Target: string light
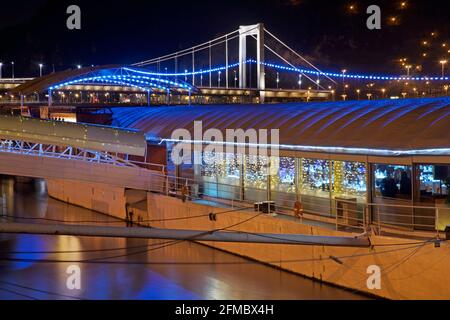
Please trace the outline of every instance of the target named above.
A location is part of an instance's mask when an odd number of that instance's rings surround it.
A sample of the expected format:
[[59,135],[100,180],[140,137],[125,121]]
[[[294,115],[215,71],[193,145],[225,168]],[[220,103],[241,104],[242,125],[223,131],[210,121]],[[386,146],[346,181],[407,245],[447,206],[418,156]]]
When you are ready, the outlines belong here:
[[[322,72],[306,69],[302,69],[279,65],[271,63],[261,62],[264,66],[280,70],[306,74],[310,74],[318,76],[326,76],[332,78],[360,79],[373,80],[385,80],[394,81],[398,80],[403,81],[437,81],[448,80],[448,77],[439,77],[435,76],[431,77],[406,77],[402,76],[382,75],[368,75],[356,74],[342,73]],[[256,63],[256,60],[251,60],[250,63]]]
[[179,89],[191,90],[194,88],[186,84],[180,83],[173,81],[153,77],[133,75],[106,75],[100,76],[86,77],[65,82],[51,86],[47,89],[52,90],[61,88],[66,86],[83,83],[90,82],[110,83],[124,85],[133,87],[138,88],[144,91],[148,91],[147,90],[146,86],[163,90],[168,92],[169,88],[166,84]]
[[[169,90],[168,86],[189,90],[193,90],[193,86],[165,79],[154,78],[158,76],[173,76],[171,77],[194,75],[200,75],[207,74],[211,72],[218,72],[239,66],[239,63],[235,63],[228,66],[217,67],[213,69],[182,73],[156,73],[125,67],[121,69],[138,75],[125,75],[117,76],[113,75],[90,77],[81,78],[65,82],[49,87],[50,91],[56,89],[70,85],[91,81],[127,85],[138,88],[144,91],[148,90],[144,86],[144,85],[163,90]],[[278,70],[290,72],[294,72],[300,74],[299,85],[301,84],[301,74],[307,74],[314,75],[318,77],[323,76],[331,78],[350,79],[376,80],[391,81],[438,81],[449,80],[449,76],[443,76],[439,77],[435,76],[429,77],[424,76],[418,77],[411,76],[375,75],[353,74],[347,73],[325,72],[307,69],[297,68],[265,62],[259,62],[264,66]],[[243,63],[257,64],[257,61],[250,59]],[[428,54],[424,53],[424,57]]]

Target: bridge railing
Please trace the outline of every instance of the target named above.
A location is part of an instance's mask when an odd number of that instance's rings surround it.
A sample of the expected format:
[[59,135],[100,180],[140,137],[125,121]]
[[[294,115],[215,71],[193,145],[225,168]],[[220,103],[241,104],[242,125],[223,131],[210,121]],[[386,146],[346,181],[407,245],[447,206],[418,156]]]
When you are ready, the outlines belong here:
[[153,171],[159,172],[163,174],[165,171],[165,166],[163,165],[127,160],[111,153],[81,149],[68,146],[60,146],[44,144],[32,143],[14,140],[0,140],[0,152],[5,152],[44,157],[73,160],[110,165],[125,167],[130,167],[147,169]]
[[[321,197],[309,194],[262,189],[248,184],[241,185],[238,180],[234,183],[222,183],[207,180],[203,177],[193,178],[176,177],[168,175],[164,165],[136,161],[129,161],[105,152],[82,150],[69,147],[64,148],[57,146],[27,143],[22,141],[0,140],[0,152],[16,153],[27,155],[65,159],[140,169],[137,174],[145,174],[147,191],[162,193],[192,201],[201,200],[225,204],[232,208],[251,207],[257,202],[268,201],[273,201],[275,205],[275,213],[296,218],[318,221],[340,230],[344,229],[357,230],[365,230],[372,225],[378,232],[393,233],[437,232],[442,231],[450,224],[450,205],[428,206],[382,203],[370,203],[354,200],[335,198]],[[296,212],[296,202],[301,202],[303,212]]]
[[[273,201],[275,205],[275,213],[300,219],[316,221],[337,230],[363,231],[371,227],[379,233],[394,234],[432,234],[444,231],[446,226],[450,224],[450,205],[434,206],[410,205],[402,205],[382,203],[354,202],[356,201],[336,198],[332,199],[310,195],[301,194],[299,198],[295,193],[271,191],[270,196],[267,190],[248,186],[242,187],[236,184],[228,184],[204,181],[200,179],[195,179],[163,175],[156,179],[152,179],[151,191],[163,190],[166,195],[178,197],[191,201],[201,200],[213,203],[220,203],[235,208],[248,208],[261,201]],[[297,201],[301,202],[303,210],[301,215],[296,214],[295,205]]]

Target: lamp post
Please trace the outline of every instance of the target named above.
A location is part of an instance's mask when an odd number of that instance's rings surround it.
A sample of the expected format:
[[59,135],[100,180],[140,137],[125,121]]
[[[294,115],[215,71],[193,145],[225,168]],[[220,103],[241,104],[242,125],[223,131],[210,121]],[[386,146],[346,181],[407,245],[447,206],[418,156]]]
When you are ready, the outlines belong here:
[[237,80],[238,80],[237,76],[237,72],[238,71],[234,70],[234,87],[237,88]]
[[279,83],[280,81],[279,76],[279,72],[277,72],[277,76],[276,81],[277,85],[277,89],[279,89]]
[[221,71],[218,71],[218,86],[220,89],[221,83]]
[[0,80],[2,77],[2,71],[3,63],[0,62]]
[[356,90],[357,96],[357,100],[360,100],[360,94],[361,90],[359,89]]
[[445,74],[445,65],[447,64],[448,60],[442,60],[438,62],[442,65],[441,66],[442,78],[444,78]]
[[407,70],[407,76],[409,79],[410,75],[410,69],[413,67],[410,65],[406,65],[405,67]]
[[344,96],[346,94],[345,81],[345,75],[347,71],[348,70],[344,69],[340,72],[342,72],[342,82]]
[[43,65],[41,62],[39,65],[40,75],[40,77],[42,77],[42,73]]
[[12,68],[12,79],[16,78],[15,77],[15,72],[14,68],[15,66],[15,62],[13,61],[11,62]]
[[302,74],[299,74],[299,81],[298,79],[299,90],[301,90],[302,82]]

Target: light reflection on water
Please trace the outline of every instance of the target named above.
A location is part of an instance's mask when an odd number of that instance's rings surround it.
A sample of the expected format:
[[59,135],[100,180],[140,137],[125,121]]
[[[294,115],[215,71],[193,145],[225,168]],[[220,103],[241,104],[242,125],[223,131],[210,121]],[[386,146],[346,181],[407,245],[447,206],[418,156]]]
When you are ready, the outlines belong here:
[[[259,264],[201,245],[187,242],[152,250],[142,253],[148,245],[160,244],[164,241],[134,239],[77,237],[67,236],[0,235],[0,251],[66,251],[99,250],[115,248],[124,248],[117,251],[63,253],[15,254],[0,255],[4,258],[62,260],[69,261],[121,256],[110,261],[136,262],[141,264],[80,264],[82,275],[81,279],[82,290],[68,290],[66,286],[67,276],[67,267],[76,263],[43,263],[16,261],[0,262],[0,299],[26,299],[25,294],[28,298],[47,299],[67,299],[71,297],[83,299],[261,299],[360,299],[364,297],[339,289],[319,284],[308,279]],[[2,177],[1,182],[1,191],[7,195],[8,215],[73,220],[114,221],[114,219],[89,210],[63,203],[47,197],[42,181],[14,182],[14,179]],[[171,264],[145,264],[141,263],[174,262]],[[191,264],[194,262],[206,262],[206,264]],[[1,291],[2,288],[16,293]]]

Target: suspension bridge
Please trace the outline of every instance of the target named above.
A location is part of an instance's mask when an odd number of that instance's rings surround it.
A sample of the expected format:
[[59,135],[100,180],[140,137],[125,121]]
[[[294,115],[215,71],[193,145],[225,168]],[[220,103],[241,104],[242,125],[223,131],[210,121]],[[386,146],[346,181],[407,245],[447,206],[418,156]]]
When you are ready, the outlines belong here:
[[[59,72],[12,85],[6,81],[2,82],[3,86],[13,86],[10,102],[22,105],[43,104],[50,106],[54,103],[59,105],[91,103],[104,104],[120,102],[119,93],[126,93],[138,95],[140,104],[217,104],[240,103],[267,103],[297,101],[328,100],[333,99],[338,90],[345,101],[348,93],[348,83],[355,81],[365,81],[370,89],[374,82],[391,83],[413,82],[417,83],[442,82],[449,81],[447,76],[418,76],[353,74],[344,70],[337,72],[328,72],[322,70],[259,23],[254,25],[241,26],[236,30],[189,48],[158,57],[124,66],[117,65],[84,68]],[[368,93],[368,98],[377,97],[375,93]],[[358,89],[358,98],[361,93]]]

